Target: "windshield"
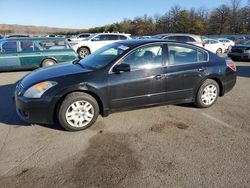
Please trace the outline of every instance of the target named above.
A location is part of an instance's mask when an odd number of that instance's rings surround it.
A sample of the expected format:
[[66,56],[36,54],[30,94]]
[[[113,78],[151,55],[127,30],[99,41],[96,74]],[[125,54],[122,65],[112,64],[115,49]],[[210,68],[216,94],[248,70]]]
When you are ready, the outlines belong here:
[[84,66],[88,68],[95,69],[100,69],[104,67],[110,63],[125,52],[125,51],[129,49],[130,48],[126,46],[118,43],[114,43],[104,47],[98,50],[92,54],[81,60],[80,63]]
[[84,41],[87,41],[91,39],[98,34],[91,34],[91,35],[84,39]]

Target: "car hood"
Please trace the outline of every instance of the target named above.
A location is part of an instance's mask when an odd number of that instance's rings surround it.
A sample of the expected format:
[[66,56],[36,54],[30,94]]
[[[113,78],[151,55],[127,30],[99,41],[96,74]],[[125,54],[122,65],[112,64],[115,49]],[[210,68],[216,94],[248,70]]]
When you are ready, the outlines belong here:
[[78,64],[73,64],[72,62],[68,62],[66,63],[62,63],[52,66],[44,68],[40,68],[33,71],[24,77],[21,81],[22,87],[26,88],[31,86],[35,84],[43,81],[47,81],[52,80],[56,78],[66,76],[80,73],[91,72],[92,70],[85,68]]

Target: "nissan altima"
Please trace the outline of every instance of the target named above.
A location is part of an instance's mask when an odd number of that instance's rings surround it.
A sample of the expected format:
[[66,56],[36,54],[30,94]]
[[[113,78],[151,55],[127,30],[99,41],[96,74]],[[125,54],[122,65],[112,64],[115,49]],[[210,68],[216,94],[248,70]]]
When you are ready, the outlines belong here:
[[24,120],[32,123],[51,124],[58,123],[65,129],[71,131],[76,131],[85,129],[91,126],[97,119],[99,115],[106,116],[113,112],[151,106],[167,104],[193,103],[200,108],[206,108],[211,106],[215,103],[219,96],[222,96],[233,88],[236,82],[236,68],[235,63],[231,60],[220,57],[210,52],[203,48],[189,44],[171,41],[155,40],[129,40],[115,43],[102,48],[84,59],[52,66],[35,70],[18,82],[15,92],[15,100],[17,113]]

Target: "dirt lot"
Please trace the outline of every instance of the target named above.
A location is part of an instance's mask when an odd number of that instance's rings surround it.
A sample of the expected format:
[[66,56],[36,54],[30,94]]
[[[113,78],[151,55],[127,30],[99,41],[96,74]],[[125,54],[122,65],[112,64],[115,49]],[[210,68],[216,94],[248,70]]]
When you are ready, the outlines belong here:
[[237,62],[238,68],[238,79],[236,87],[224,97],[219,99],[216,105],[209,109],[198,109],[190,105],[172,105],[112,114],[107,118],[99,118],[98,122],[88,130],[74,133],[61,130],[59,126],[48,127],[39,125],[30,125],[23,122],[17,117],[11,98],[15,86],[14,83],[28,72],[0,73],[0,187],[137,187],[233,187],[249,187],[250,183],[250,63],[244,62]]

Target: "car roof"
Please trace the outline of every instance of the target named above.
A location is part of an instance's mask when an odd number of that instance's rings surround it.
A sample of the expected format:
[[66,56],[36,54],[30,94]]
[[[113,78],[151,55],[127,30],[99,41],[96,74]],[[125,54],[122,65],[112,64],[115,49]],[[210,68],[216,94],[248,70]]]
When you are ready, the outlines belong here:
[[59,37],[15,37],[11,38],[5,38],[0,40],[11,41],[21,40],[23,41],[28,40],[26,41],[30,40],[34,40],[32,41],[39,40],[65,40],[65,38]]

